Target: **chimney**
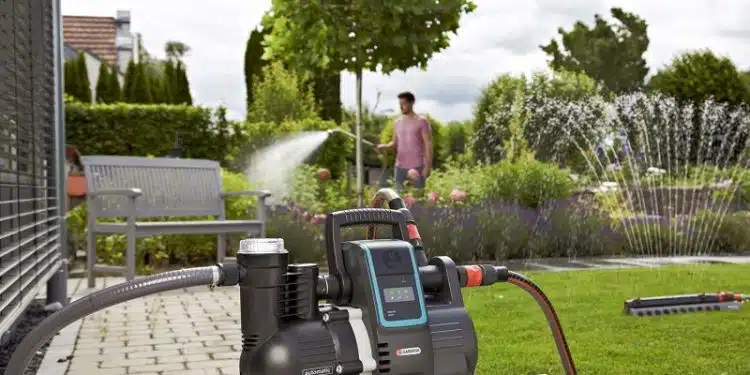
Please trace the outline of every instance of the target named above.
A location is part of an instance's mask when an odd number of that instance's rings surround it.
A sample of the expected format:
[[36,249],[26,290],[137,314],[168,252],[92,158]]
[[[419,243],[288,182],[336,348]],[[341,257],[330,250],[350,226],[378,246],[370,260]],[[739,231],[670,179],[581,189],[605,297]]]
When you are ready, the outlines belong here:
[[128,63],[134,58],[134,47],[135,43],[130,25],[131,16],[129,10],[117,10],[115,19],[116,29],[116,42],[115,40],[117,55],[116,62],[118,71],[124,74],[127,68]]

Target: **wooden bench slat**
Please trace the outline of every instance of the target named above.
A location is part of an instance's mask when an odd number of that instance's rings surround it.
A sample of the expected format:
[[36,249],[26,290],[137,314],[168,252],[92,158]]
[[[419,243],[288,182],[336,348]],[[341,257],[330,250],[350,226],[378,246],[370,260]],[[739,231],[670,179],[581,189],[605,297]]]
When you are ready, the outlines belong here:
[[[137,222],[134,224],[136,235],[143,236],[148,236],[170,234],[208,234],[253,232],[257,232],[262,226],[263,222],[259,220],[215,220],[213,221],[180,221],[176,222],[172,221],[156,222]],[[96,233],[107,234],[127,234],[127,223],[121,222],[117,223],[97,223],[94,229]]]

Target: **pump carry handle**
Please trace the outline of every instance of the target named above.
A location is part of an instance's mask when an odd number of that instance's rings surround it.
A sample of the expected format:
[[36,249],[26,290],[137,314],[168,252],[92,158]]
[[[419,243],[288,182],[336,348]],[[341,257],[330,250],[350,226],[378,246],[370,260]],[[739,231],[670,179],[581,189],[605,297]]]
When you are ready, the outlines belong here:
[[351,226],[375,224],[387,225],[391,225],[394,239],[405,240],[407,232],[405,215],[401,211],[381,208],[359,208],[329,213],[326,218],[325,225],[325,236],[329,273],[340,279],[341,286],[343,291],[348,292],[350,287],[348,275],[345,275],[345,268],[343,264],[341,228]]

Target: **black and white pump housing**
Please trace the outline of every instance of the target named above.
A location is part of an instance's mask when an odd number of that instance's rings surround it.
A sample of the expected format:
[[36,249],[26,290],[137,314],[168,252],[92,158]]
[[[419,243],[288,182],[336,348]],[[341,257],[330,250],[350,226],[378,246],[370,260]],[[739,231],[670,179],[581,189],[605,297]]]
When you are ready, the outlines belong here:
[[[259,374],[290,375],[364,374],[415,375],[473,375],[477,361],[477,340],[473,324],[463,303],[458,269],[449,257],[432,258],[428,264],[421,264],[413,246],[407,239],[406,217],[398,210],[368,208],[337,212],[328,214],[325,233],[328,255],[329,276],[319,276],[316,264],[288,264],[289,255],[280,239],[251,239],[242,241],[237,260],[239,266],[243,344],[240,367],[241,375]],[[368,224],[391,225],[394,238],[386,239],[341,242],[341,227]]]

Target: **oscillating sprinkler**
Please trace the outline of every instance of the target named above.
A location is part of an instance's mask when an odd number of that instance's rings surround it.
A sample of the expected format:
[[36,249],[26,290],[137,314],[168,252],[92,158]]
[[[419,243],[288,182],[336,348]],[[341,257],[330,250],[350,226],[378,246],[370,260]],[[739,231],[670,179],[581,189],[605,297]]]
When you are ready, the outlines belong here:
[[630,299],[625,302],[625,313],[637,316],[655,316],[695,312],[704,312],[726,310],[732,310],[736,311],[741,309],[744,302],[750,300],[750,295],[741,294],[729,292],[722,292],[709,294],[704,293],[683,295],[651,297]]

